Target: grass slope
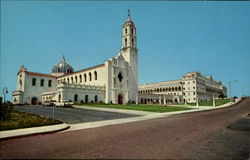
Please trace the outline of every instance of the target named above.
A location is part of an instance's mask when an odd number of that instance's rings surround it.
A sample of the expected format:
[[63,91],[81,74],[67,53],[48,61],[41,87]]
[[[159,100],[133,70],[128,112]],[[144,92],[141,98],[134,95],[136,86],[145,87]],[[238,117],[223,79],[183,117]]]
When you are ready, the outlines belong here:
[[[215,102],[216,107],[217,106],[222,105],[231,101],[228,99],[216,99]],[[213,102],[214,101],[211,100],[207,101],[199,102],[199,106],[213,106]],[[196,103],[188,103],[188,105],[195,106],[196,106]]]
[[167,106],[151,105],[145,105],[141,104],[137,105],[119,105],[111,104],[113,105],[109,104],[81,104],[84,106],[98,107],[109,108],[121,109],[136,110],[140,111],[157,112],[161,113],[164,112],[170,112],[177,111],[188,110],[191,108],[177,107]]
[[1,112],[2,114],[2,116],[0,120],[0,131],[7,130],[24,128],[41,126],[57,124],[63,123],[62,122],[58,120],[54,120],[54,122],[53,123],[53,119],[43,117],[36,115],[33,114],[20,112],[14,109],[8,109],[3,112]]

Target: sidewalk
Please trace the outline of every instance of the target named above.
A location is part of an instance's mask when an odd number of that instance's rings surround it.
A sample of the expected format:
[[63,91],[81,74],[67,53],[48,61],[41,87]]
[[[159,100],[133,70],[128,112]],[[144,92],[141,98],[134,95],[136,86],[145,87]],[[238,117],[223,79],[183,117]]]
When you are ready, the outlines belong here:
[[72,106],[75,108],[82,109],[94,110],[99,111],[111,112],[118,113],[129,114],[140,115],[144,115],[142,116],[152,114],[155,112],[138,111],[135,110],[121,109],[108,108],[96,107],[80,106],[74,106],[76,105]]
[[27,128],[11,130],[3,131],[0,132],[0,140],[11,138],[21,137],[24,136],[37,134],[50,133],[64,130],[69,128],[71,126],[68,124],[63,123],[63,124],[54,125],[46,126],[37,127]]
[[103,111],[121,113],[131,114],[142,115],[138,117],[137,117],[108,120],[93,122],[82,123],[69,125],[70,124],[62,124],[47,126],[28,128],[20,129],[5,131],[0,131],[0,140],[25,136],[37,134],[41,134],[50,133],[54,132],[61,131],[65,132],[70,131],[82,129],[86,129],[99,127],[113,125],[118,124],[122,124],[132,122],[140,121],[158,118],[168,117],[172,115],[174,115],[193,112],[204,111],[223,108],[230,106],[239,102],[242,99],[237,99],[234,103],[232,102],[219,106],[214,107],[212,106],[205,106],[195,107],[191,110],[180,111],[172,112],[159,113],[151,112],[137,111],[121,109],[104,108],[94,107],[78,106],[74,106],[75,108],[86,109],[96,110]]

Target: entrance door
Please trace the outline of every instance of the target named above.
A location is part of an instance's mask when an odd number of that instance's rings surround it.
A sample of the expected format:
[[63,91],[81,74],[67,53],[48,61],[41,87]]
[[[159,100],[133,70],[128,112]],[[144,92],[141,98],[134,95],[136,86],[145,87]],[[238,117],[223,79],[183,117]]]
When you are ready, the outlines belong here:
[[31,105],[37,105],[37,98],[35,97],[34,96],[31,100]]
[[123,98],[122,94],[119,94],[118,97],[118,104],[123,104]]

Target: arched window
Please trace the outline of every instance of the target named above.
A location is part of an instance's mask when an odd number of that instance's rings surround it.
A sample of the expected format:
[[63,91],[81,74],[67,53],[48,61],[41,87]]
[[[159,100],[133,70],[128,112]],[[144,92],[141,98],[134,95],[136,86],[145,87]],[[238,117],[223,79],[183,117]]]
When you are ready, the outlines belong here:
[[58,69],[58,73],[62,72],[61,71],[59,67]]
[[78,95],[76,93],[74,96],[74,102],[78,102]]
[[70,69],[68,67],[66,70],[66,73],[70,73]]
[[175,89],[176,92],[178,90],[176,86]]
[[132,37],[132,48],[134,45],[134,39]]
[[95,80],[97,80],[97,72],[96,71],[94,72]]
[[80,74],[79,79],[80,79],[80,83],[82,83],[82,76]]
[[85,103],[88,103],[88,95],[85,95]]
[[71,77],[71,83],[73,83],[73,77]]
[[96,94],[95,96],[95,102],[99,101],[98,100],[98,96]]
[[77,85],[77,76],[75,76],[75,82]]
[[127,28],[125,28],[125,34],[127,34]]
[[181,87],[179,85],[179,91],[181,91]]
[[52,80],[49,80],[48,83],[48,87],[52,87]]
[[92,75],[90,71],[89,74],[89,81],[92,81]]
[[41,79],[40,82],[40,86],[43,87],[44,85],[44,79]]
[[127,38],[125,38],[125,47],[127,47]]
[[134,33],[133,32],[133,28],[131,28],[131,32],[132,36]]
[[84,76],[84,82],[87,82],[87,77],[85,73]]
[[71,82],[70,81],[68,77],[67,79],[67,83]]
[[19,88],[20,86],[19,90],[21,90],[22,86],[22,80],[20,78],[19,83]]

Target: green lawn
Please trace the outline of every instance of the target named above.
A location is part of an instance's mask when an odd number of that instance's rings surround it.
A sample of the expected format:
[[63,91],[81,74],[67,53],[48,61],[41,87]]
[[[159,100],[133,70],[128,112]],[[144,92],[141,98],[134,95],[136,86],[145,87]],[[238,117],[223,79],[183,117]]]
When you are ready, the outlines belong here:
[[134,110],[143,111],[154,112],[158,112],[160,113],[165,112],[169,112],[185,110],[189,110],[191,108],[177,107],[167,106],[151,105],[140,104],[138,105],[119,105],[111,104],[113,105],[109,104],[81,104],[84,106],[98,107],[109,108],[123,109]]
[[63,123],[60,121],[56,120],[55,119],[53,123],[53,119],[43,117],[36,115],[33,114],[20,112],[12,108],[13,109],[6,109],[8,110],[2,109],[1,110],[0,129],[0,131],[7,130],[24,128],[41,126],[57,124]]
[[[215,102],[216,107],[217,106],[222,105],[231,101],[228,99],[216,99]],[[213,102],[214,101],[211,100],[207,101],[199,102],[199,106],[213,106]],[[196,106],[196,103],[188,103],[188,105],[195,106]]]

